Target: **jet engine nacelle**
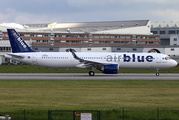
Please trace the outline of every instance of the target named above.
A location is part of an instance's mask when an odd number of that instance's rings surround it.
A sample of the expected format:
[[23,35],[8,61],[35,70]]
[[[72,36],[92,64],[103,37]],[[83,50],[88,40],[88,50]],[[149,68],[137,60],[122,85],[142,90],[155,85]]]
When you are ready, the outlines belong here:
[[103,73],[108,74],[118,74],[118,70],[119,70],[118,64],[111,64],[107,65],[103,65],[105,66],[102,68]]

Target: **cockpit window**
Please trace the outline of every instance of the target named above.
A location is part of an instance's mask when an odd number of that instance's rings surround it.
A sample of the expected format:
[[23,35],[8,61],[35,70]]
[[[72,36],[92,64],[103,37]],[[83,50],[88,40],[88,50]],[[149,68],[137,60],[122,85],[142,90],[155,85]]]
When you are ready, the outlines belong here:
[[166,59],[164,60],[167,60],[172,59],[168,56],[164,58]]

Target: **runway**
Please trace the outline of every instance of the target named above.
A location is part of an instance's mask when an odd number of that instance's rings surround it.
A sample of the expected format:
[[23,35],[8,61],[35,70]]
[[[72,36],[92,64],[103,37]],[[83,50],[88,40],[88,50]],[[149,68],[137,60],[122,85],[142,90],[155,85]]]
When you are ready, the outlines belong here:
[[160,76],[156,76],[155,73],[126,73],[114,74],[110,74],[96,73],[95,76],[89,76],[88,73],[0,73],[0,80],[179,80],[179,74],[178,74],[160,73]]

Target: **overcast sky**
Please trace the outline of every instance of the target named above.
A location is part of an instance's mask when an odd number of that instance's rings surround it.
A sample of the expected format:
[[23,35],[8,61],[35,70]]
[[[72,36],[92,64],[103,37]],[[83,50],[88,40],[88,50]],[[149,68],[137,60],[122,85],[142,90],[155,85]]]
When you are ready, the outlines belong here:
[[107,21],[112,21],[133,20],[146,20],[150,19],[152,23],[157,21],[160,22],[166,21],[165,22],[179,22],[179,0],[0,0],[0,23],[7,22],[11,22],[23,24],[28,23],[41,23],[64,22],[84,22]]

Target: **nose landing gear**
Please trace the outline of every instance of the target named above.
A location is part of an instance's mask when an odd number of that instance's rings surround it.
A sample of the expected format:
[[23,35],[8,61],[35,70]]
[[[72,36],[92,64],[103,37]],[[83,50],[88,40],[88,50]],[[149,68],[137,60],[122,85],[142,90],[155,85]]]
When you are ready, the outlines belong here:
[[156,76],[159,76],[159,73],[157,67],[156,70]]

